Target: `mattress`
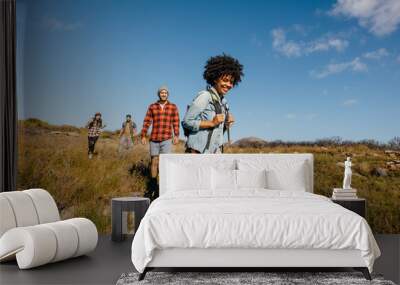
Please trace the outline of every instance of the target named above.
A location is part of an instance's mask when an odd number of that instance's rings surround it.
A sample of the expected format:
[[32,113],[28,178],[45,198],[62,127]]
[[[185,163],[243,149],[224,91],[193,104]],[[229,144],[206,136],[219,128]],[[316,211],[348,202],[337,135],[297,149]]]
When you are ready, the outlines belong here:
[[205,191],[188,191],[167,193],[154,201],[137,229],[132,245],[132,261],[137,271],[142,272],[153,258],[155,250],[178,248],[183,249],[241,249],[310,249],[359,250],[368,269],[372,272],[374,260],[379,257],[380,252],[369,226],[364,218],[332,202],[326,197],[307,192],[258,189],[242,189],[238,191],[231,191],[227,190],[218,193]]

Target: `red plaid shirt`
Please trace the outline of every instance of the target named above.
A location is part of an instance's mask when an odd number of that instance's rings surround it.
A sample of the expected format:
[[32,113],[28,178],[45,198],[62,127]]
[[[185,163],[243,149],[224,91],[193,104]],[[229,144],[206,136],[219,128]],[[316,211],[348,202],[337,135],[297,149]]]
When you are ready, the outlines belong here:
[[172,138],[172,126],[174,131],[174,135],[179,138],[179,114],[178,109],[176,105],[167,101],[162,109],[159,102],[154,103],[150,105],[148,109],[145,117],[143,123],[143,127],[141,133],[142,137],[146,136],[149,127],[152,123],[152,129],[150,137],[150,141],[164,141]]

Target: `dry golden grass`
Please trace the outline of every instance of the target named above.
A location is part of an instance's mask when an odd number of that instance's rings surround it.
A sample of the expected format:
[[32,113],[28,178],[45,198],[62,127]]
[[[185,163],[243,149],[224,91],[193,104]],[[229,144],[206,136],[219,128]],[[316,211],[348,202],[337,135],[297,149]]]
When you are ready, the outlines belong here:
[[[55,198],[63,218],[78,216],[86,217],[94,221],[100,232],[110,232],[110,222],[111,218],[110,205],[111,198],[121,196],[143,195],[148,183],[149,162],[148,145],[144,146],[136,144],[131,152],[124,157],[120,157],[117,151],[118,147],[118,139],[116,133],[108,132],[101,137],[96,146],[97,155],[90,161],[87,155],[87,141],[86,130],[70,126],[52,126],[40,121],[31,120],[20,123],[19,146],[19,164],[18,189],[23,189],[40,187],[48,190]],[[225,152],[232,153],[314,153],[314,189],[315,193],[327,196],[331,195],[332,188],[341,186],[343,175],[343,167],[337,163],[343,162],[347,153],[351,153],[353,157],[354,171],[352,187],[359,189],[359,196],[367,198],[368,202],[368,220],[373,230],[379,233],[400,233],[400,171],[389,171],[388,176],[378,177],[371,174],[372,170],[377,167],[384,167],[388,158],[383,150],[370,148],[364,145],[356,145],[351,147],[339,146],[326,147],[310,146],[285,146],[254,148],[228,147]],[[174,147],[174,152],[180,153],[184,151],[183,142]]]

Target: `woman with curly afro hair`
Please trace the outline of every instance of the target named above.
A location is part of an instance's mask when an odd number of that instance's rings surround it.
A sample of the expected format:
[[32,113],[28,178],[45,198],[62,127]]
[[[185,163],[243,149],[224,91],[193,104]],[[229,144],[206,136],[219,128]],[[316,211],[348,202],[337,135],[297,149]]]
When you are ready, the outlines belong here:
[[224,131],[229,129],[234,122],[234,117],[229,111],[226,99],[226,94],[241,81],[243,74],[243,67],[238,60],[226,54],[222,54],[208,59],[205,66],[203,76],[208,85],[206,90],[200,91],[189,106],[182,122],[183,128],[187,137],[186,148],[186,153],[219,153],[223,152],[223,137]]

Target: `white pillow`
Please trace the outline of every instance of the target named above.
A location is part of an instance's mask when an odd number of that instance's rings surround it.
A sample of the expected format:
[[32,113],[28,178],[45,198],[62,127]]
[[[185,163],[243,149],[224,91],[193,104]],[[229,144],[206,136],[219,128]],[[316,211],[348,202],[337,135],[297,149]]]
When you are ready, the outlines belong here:
[[212,177],[213,189],[218,191],[219,190],[236,190],[237,188],[236,175],[236,170],[228,169],[218,169],[213,167],[212,170]]
[[199,190],[203,189],[208,190],[212,190],[212,171],[211,167],[206,167],[190,165],[190,166],[172,163],[170,162],[168,172],[167,187],[168,191],[176,191]]
[[237,186],[239,189],[242,188],[267,188],[267,171],[266,169],[258,170],[242,170],[238,169],[240,170],[236,170],[237,182]]
[[306,192],[307,182],[305,174],[306,173],[305,169],[306,165],[304,161],[299,163],[295,163],[291,164],[291,167],[287,167],[283,169],[268,169],[267,173],[268,189],[280,190],[301,191]]

